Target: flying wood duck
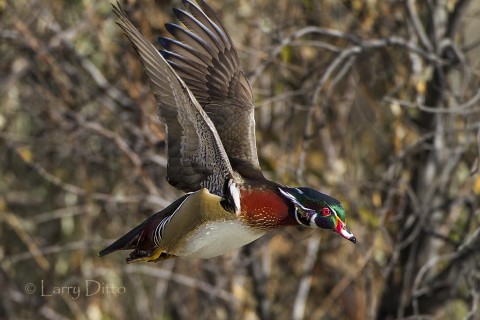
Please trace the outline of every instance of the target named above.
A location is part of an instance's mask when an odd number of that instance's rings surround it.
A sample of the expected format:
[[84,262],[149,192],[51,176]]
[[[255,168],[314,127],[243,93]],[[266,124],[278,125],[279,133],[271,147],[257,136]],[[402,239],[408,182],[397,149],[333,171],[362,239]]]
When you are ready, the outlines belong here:
[[255,136],[254,105],[252,89],[241,68],[236,50],[225,28],[211,7],[201,0],[197,4],[184,0],[186,11],[174,8],[174,13],[186,27],[166,23],[166,28],[174,38],[159,38],[164,50],[159,51],[139,33],[118,3],[112,7],[119,19],[118,23],[138,53],[143,64],[158,106],[159,115],[168,128],[167,146],[168,150],[167,180],[170,184],[187,193],[159,212],[153,215],[105,249],[100,252],[100,256],[119,250],[132,250],[126,262],[158,261],[178,256],[204,258],[218,256],[256,240],[270,230],[284,226],[297,225],[331,230],[354,243],[356,239],[346,226],[346,212],[339,201],[325,194],[306,187],[291,188],[268,180],[262,175],[257,154]]

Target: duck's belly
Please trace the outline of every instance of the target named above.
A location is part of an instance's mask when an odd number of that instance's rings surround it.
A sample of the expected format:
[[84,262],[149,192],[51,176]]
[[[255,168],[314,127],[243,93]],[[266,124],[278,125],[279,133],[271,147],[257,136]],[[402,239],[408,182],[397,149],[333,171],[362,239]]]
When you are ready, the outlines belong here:
[[237,220],[217,220],[219,221],[209,222],[202,225],[192,232],[183,240],[179,250],[175,250],[175,255],[180,256],[187,256],[197,258],[210,258],[224,254],[247,244],[257,239],[266,233],[263,231],[256,230],[242,224]]

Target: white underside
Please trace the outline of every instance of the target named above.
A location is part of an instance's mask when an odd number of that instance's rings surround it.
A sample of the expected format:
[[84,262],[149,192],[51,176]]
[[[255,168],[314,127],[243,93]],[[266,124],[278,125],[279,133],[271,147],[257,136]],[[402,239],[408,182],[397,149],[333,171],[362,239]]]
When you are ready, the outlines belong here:
[[258,231],[243,225],[237,220],[221,220],[207,223],[201,226],[189,235],[185,240],[183,249],[175,252],[175,255],[182,256],[188,256],[198,258],[210,258],[224,254],[247,244],[257,239],[266,233],[263,231]]

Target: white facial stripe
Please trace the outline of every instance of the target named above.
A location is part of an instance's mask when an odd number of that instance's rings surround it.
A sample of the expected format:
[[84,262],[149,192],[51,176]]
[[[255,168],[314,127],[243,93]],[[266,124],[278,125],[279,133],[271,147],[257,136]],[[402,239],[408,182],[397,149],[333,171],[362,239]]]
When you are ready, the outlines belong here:
[[297,202],[295,197],[289,193],[285,191],[280,188],[279,187],[279,191],[285,196],[291,200],[295,203],[299,203]]
[[[300,204],[296,198],[292,195],[290,193],[286,192],[279,188],[280,192],[294,202],[295,205],[306,211],[310,211],[312,209],[309,209]],[[304,193],[299,190],[302,194]],[[296,190],[298,190],[297,188]]]
[[300,220],[298,216],[298,210],[296,206],[295,207],[295,213],[294,211],[295,218],[297,222],[299,225],[303,225],[303,224]]
[[305,210],[307,210],[307,208],[306,208],[300,204],[296,198],[291,194],[279,188],[280,192],[285,196],[291,200],[294,204],[295,205]]
[[338,217],[337,213],[333,208],[329,206],[328,208],[332,211],[334,215]]

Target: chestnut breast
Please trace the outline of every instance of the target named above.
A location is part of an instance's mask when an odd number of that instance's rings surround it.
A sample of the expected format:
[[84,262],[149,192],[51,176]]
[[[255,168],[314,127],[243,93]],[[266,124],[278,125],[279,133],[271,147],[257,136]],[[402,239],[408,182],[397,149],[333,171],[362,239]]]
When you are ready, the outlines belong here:
[[293,216],[289,212],[290,209],[287,201],[274,191],[266,188],[248,188],[240,190],[241,204],[241,209],[240,218],[253,227],[265,229],[272,229],[277,227],[297,224]]

